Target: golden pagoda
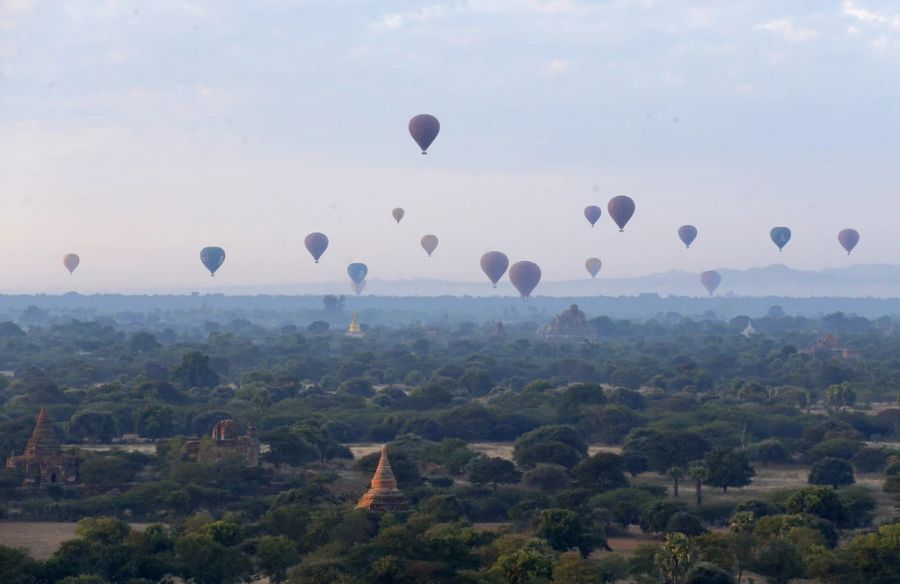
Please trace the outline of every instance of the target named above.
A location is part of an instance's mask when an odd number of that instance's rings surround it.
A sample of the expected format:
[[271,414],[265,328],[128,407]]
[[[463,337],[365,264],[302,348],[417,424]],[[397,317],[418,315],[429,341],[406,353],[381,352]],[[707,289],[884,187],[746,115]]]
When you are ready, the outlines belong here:
[[355,310],[352,314],[351,322],[346,336],[363,336],[364,334],[360,326],[357,312]]
[[378,465],[371,481],[369,490],[364,494],[357,504],[357,508],[364,508],[379,513],[405,511],[409,509],[406,499],[397,487],[397,481],[394,475],[388,458],[386,446],[382,446]]

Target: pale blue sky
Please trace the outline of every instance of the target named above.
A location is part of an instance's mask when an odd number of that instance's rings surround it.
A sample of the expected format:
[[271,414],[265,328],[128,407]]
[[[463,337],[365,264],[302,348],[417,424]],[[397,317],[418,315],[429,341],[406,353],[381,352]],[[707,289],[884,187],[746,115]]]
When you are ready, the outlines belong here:
[[[745,268],[781,261],[800,268],[897,261],[900,112],[900,7],[883,0],[826,1],[470,0],[419,2],[316,0],[196,1],[0,0],[0,263],[4,276],[0,291],[127,290],[341,280],[348,260],[368,263],[371,278],[432,277],[478,281],[480,253],[494,248],[541,265],[547,279],[585,278],[584,258],[597,255],[604,261],[602,276],[631,276],[673,269]],[[582,207],[629,193],[639,207],[631,225],[620,235],[605,216],[593,231],[581,216]],[[443,128],[428,157],[419,156],[405,128],[410,116],[424,111],[439,116]],[[204,245],[221,245],[229,255],[215,282],[205,276],[197,256]],[[309,231],[326,231],[333,243],[318,267],[307,257],[302,240]],[[849,259],[835,241],[838,229],[858,227],[863,240]],[[794,239],[781,255],[767,239],[770,226],[792,226]],[[691,251],[680,248],[674,230],[690,221],[701,231]],[[417,239],[432,232],[442,240],[433,258],[426,259]],[[83,258],[73,279],[61,267],[60,257],[71,250]],[[389,211],[398,204],[408,211],[402,225],[393,224]]]

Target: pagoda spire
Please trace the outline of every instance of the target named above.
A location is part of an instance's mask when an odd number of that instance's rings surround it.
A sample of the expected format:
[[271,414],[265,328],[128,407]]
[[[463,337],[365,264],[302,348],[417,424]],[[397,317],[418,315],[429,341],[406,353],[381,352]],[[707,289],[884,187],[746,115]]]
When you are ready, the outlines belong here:
[[34,429],[25,449],[25,455],[33,457],[36,456],[47,456],[60,454],[61,448],[60,444],[57,439],[55,429],[46,409],[42,407],[37,417]]
[[389,512],[404,511],[409,508],[405,498],[398,488],[397,481],[390,464],[386,446],[382,446],[379,461],[370,483],[370,488],[358,502],[357,507],[377,512]]

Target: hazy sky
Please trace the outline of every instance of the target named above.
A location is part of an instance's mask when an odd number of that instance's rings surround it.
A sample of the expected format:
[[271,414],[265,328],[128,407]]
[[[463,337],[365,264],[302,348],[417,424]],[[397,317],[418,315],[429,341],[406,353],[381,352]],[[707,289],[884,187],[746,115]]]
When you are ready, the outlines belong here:
[[[216,286],[343,280],[348,261],[366,261],[372,278],[432,277],[478,281],[478,258],[490,248],[541,264],[546,279],[587,278],[582,262],[591,255],[603,259],[602,277],[639,275],[671,269],[741,268],[778,262],[801,268],[900,261],[898,182],[900,175],[900,7],[890,1],[435,0],[430,2],[319,0],[0,1],[0,291],[189,289]],[[594,230],[583,220],[582,208],[625,193],[637,201],[637,213],[625,233],[617,233],[606,214]],[[442,131],[427,157],[420,156],[406,129],[408,118],[425,111],[441,119]],[[222,245],[228,258],[214,281],[205,274],[197,256],[204,245]],[[310,231],[325,231],[333,241],[320,265],[314,265],[302,245]],[[863,237],[853,256],[842,255],[835,233],[852,225]],[[795,238],[781,255],[767,238],[772,225],[790,225]],[[674,231],[683,223],[695,223],[701,234],[690,252],[680,247]],[[438,234],[441,246],[429,260],[417,243],[424,233]],[[83,264],[72,278],[60,264],[64,252],[80,253]],[[392,206],[405,206],[408,216],[398,227],[389,216]]]

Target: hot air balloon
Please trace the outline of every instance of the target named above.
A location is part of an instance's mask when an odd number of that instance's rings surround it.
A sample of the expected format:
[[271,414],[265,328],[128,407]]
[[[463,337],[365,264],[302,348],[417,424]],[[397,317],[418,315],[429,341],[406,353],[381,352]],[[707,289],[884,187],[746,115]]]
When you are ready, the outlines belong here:
[[781,252],[783,249],[791,239],[791,230],[786,227],[775,227],[770,232],[770,237],[773,242],[778,248]]
[[329,242],[327,236],[321,233],[315,232],[306,236],[305,241],[305,246],[314,259],[315,263],[319,263],[319,259],[327,249]]
[[851,251],[855,248],[859,241],[860,236],[857,230],[848,228],[839,232],[838,236],[838,240],[843,248],[846,250],[848,255],[850,255]]
[[361,294],[364,290],[366,286],[366,282],[367,281],[363,280],[359,282],[351,282],[351,286],[354,291],[357,295]]
[[635,203],[629,196],[616,196],[611,199],[608,204],[608,212],[619,228],[619,232],[624,231],[625,226],[633,215],[635,211]]
[[591,205],[584,208],[584,215],[591,225],[593,227],[600,218],[602,214],[602,209],[595,205]]
[[440,123],[434,116],[427,114],[420,114],[413,117],[409,123],[409,132],[413,139],[419,146],[424,156],[427,150],[439,133],[440,127]]
[[490,281],[495,289],[498,282],[506,272],[509,265],[509,261],[507,256],[501,252],[497,251],[491,251],[484,254],[480,261],[481,268]]
[[688,249],[697,236],[697,228],[692,225],[682,225],[678,230],[678,236]]
[[403,208],[394,208],[392,211],[392,215],[396,222],[399,224],[405,215],[405,212]]
[[362,263],[352,263],[348,265],[347,272],[352,281],[357,284],[361,282],[367,277],[368,269],[366,265]]
[[78,266],[80,262],[80,257],[76,254],[70,253],[63,256],[63,264],[68,271],[72,274]]
[[225,258],[225,251],[220,247],[216,247],[204,247],[200,253],[200,258],[202,263],[209,271],[211,276],[214,276],[215,272],[223,265]]
[[528,298],[540,281],[541,277],[541,271],[538,265],[529,261],[521,261],[512,265],[509,270],[509,274],[510,280],[523,298]]
[[711,297],[721,282],[721,275],[716,271],[706,271],[701,274],[700,280],[702,284],[706,289]]
[[588,272],[594,279],[600,270],[602,266],[602,263],[600,259],[595,257],[593,257],[586,260],[585,265]]
[[434,235],[428,234],[423,236],[420,241],[421,245],[428,255],[430,257],[435,250],[438,245],[438,238]]

